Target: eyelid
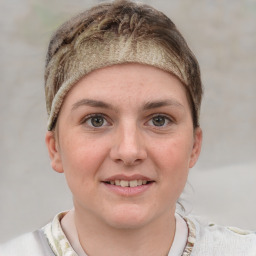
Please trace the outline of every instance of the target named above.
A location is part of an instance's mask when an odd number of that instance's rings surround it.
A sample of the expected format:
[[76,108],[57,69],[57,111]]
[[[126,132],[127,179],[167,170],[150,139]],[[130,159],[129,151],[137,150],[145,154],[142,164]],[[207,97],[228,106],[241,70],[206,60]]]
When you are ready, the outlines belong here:
[[[101,113],[91,113],[93,114],[89,114],[82,118],[80,122],[80,124],[85,124],[90,118],[97,117],[102,117],[108,124],[112,124],[111,123],[109,119],[105,114]],[[104,125],[100,127],[95,127],[91,126],[87,125],[92,128],[99,129],[106,126],[107,125]]]
[[161,116],[168,118],[166,119],[171,119],[170,115],[163,113],[154,113],[156,114],[152,114],[151,117],[152,119],[152,117]]
[[145,123],[149,123],[154,117],[159,117],[157,116],[164,117],[168,122],[168,123],[162,126],[152,126],[155,128],[159,129],[164,128],[170,124],[176,123],[175,122],[174,118],[170,117],[171,116],[163,113],[156,113],[154,114],[153,114],[149,116],[148,117],[148,121]]
[[170,115],[162,113],[156,113],[151,115],[150,114],[149,119],[155,118],[153,117],[158,117],[159,116],[164,117],[169,120],[169,121],[174,122],[174,117],[173,119]]

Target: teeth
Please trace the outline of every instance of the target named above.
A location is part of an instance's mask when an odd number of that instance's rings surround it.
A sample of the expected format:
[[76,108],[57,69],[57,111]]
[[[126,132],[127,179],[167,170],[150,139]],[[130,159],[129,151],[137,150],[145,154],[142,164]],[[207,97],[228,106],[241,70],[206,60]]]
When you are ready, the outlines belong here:
[[138,180],[137,183],[138,187],[139,186],[143,184],[143,181],[142,180]]
[[121,180],[120,183],[121,187],[128,187],[129,185],[129,181]]
[[136,187],[137,185],[137,180],[132,180],[134,181],[130,181],[130,187]]
[[129,181],[125,180],[112,180],[114,181],[109,181],[110,184],[113,185],[124,187],[134,187],[144,185],[148,184],[147,183],[147,181],[145,180],[133,180]]

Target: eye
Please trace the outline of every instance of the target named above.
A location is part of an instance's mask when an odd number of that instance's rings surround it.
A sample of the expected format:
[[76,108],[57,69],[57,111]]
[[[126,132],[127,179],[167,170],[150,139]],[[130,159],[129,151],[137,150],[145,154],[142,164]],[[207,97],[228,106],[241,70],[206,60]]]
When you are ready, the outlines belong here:
[[99,114],[95,114],[93,115],[87,116],[85,120],[82,122],[85,123],[89,126],[94,128],[98,128],[109,125],[109,124],[103,115]]
[[168,125],[171,121],[171,119],[166,116],[162,115],[158,115],[154,116],[150,119],[149,124],[150,125],[158,127],[163,127]]

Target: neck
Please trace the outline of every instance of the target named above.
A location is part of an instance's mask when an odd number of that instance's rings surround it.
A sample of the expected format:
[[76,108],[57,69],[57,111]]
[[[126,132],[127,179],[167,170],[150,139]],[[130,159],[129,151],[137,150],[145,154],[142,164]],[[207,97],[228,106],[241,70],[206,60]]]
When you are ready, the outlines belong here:
[[171,247],[175,233],[175,221],[174,210],[168,214],[164,214],[158,218],[153,220],[143,226],[136,228],[125,229],[113,227],[102,222],[93,215],[87,212],[81,212],[77,209],[75,209],[75,221],[80,242],[82,247],[87,254],[95,256],[106,255],[116,256],[123,255],[128,255],[139,256],[143,255],[154,256],[167,256]]

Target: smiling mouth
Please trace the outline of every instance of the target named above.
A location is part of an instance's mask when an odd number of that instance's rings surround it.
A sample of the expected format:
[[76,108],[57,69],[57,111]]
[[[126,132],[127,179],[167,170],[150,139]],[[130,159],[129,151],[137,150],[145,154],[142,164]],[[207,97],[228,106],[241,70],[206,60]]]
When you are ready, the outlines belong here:
[[112,180],[110,181],[105,181],[104,183],[117,186],[124,187],[134,187],[146,185],[151,183],[154,181],[140,180],[129,180],[131,181],[125,180]]

